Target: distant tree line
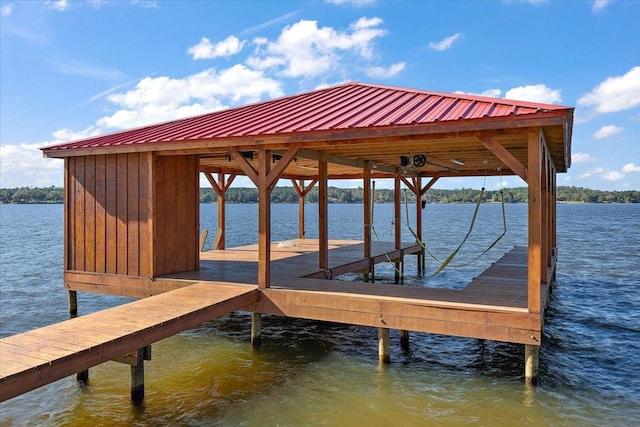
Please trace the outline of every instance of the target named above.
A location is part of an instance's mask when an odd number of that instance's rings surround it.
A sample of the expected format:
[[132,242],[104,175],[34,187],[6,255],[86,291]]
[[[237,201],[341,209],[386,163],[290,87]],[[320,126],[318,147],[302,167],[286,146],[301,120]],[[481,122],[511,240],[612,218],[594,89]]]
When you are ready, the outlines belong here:
[[[614,191],[606,191],[594,190],[578,187],[559,186],[557,190],[557,202],[582,203],[640,203],[640,190]],[[0,203],[63,203],[63,188],[50,186],[43,188],[24,187],[0,189]],[[429,203],[475,203],[480,192],[478,189],[464,188],[463,189],[447,190],[430,189],[423,198]],[[363,203],[363,188],[353,188],[349,189],[333,187],[328,187],[328,198],[330,203]],[[258,203],[258,191],[254,188],[237,188],[231,187],[226,194],[226,203]],[[272,192],[272,203],[297,203],[298,199],[294,187],[275,187]],[[504,188],[504,203],[527,203],[528,194],[527,187]],[[393,203],[393,191],[386,189],[377,189],[374,195],[375,203]],[[200,188],[200,203],[213,203],[217,201],[217,196],[212,188]],[[490,202],[499,202],[501,198],[500,190],[486,190],[483,196],[484,200]],[[306,199],[310,203],[317,203],[318,199],[317,186],[309,192]],[[407,191],[406,195],[410,201],[414,201],[415,197],[411,191]]]

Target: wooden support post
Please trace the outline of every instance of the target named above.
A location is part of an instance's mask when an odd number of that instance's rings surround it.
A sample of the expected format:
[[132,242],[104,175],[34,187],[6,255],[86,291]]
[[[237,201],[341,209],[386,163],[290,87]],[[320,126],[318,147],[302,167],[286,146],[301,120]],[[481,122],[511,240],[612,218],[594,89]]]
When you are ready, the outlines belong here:
[[[225,184],[225,176],[222,172],[218,176],[220,183],[220,188],[221,190],[217,198],[217,227],[220,232],[219,234],[216,234],[216,240],[214,249],[219,250],[224,250],[226,243],[226,201],[225,199],[227,186]],[[233,179],[234,175],[233,174],[231,179],[230,177],[230,183]]]
[[[78,315],[77,291],[70,290],[68,293],[69,315],[70,318],[76,318]],[[76,380],[86,385],[88,381],[89,377],[89,369],[76,373]]]
[[[363,172],[363,202],[364,214],[363,212],[364,224],[363,230],[364,236],[364,258],[370,261],[371,255],[371,240],[372,234],[371,232],[372,220],[371,177],[370,162],[365,160],[365,166]],[[371,263],[364,274],[365,282],[368,282],[371,274]]]
[[378,328],[378,339],[379,341],[378,345],[379,355],[379,362],[385,364],[390,364],[390,330],[387,328]]
[[217,250],[225,250],[225,238],[226,218],[225,205],[226,207],[225,199],[226,193],[236,176],[235,174],[230,174],[228,181],[224,173],[219,173],[217,182],[210,172],[204,172],[205,176],[212,186],[217,196],[217,229],[212,249]]
[[405,351],[408,351],[410,348],[410,340],[409,331],[405,330],[401,330],[400,333],[400,344],[401,348]]
[[319,184],[318,193],[318,219],[319,223],[318,227],[319,233],[319,269],[329,272],[328,253],[328,177],[327,162],[322,160],[318,161]]
[[528,309],[529,313],[541,313],[541,293],[542,273],[541,246],[541,223],[542,219],[541,210],[541,145],[538,133],[529,133],[528,138],[528,239]]
[[251,336],[251,345],[254,349],[261,345],[261,313],[256,313],[252,313]]
[[[396,251],[401,249],[401,239],[402,235],[401,230],[401,202],[400,198],[401,186],[401,178],[399,173],[397,173],[394,178],[394,241]],[[395,283],[398,284],[402,280],[403,272],[399,269],[404,267],[404,254],[401,252],[400,262],[395,262]],[[409,350],[409,330],[400,330],[400,343],[403,350]]]
[[132,363],[130,367],[131,377],[131,399],[134,404],[139,404],[143,401],[145,394],[144,373],[145,348],[136,351],[135,354],[136,358],[135,363]]
[[305,187],[303,179],[300,179],[299,182],[294,179],[290,179],[298,196],[299,206],[299,229],[298,236],[301,240],[305,238],[305,198],[308,193],[318,181],[318,179],[313,179],[309,185]]
[[[528,384],[533,385],[537,384],[538,375],[539,355],[539,345],[525,345],[525,383]],[[531,168],[528,169],[531,171]]]
[[[299,230],[298,235],[299,239],[304,239],[305,237],[305,194],[298,194],[299,218]],[[301,179],[299,182],[300,188],[304,189],[304,180]],[[295,183],[295,179],[293,182]]]
[[69,314],[70,318],[76,318],[78,314],[77,292],[77,291],[70,290],[68,292]]
[[271,227],[271,186],[267,179],[269,172],[271,158],[269,150],[259,150],[258,155],[259,170],[258,168],[259,215],[258,262],[258,285],[261,289],[270,287],[270,273]]
[[[416,234],[421,242],[423,241],[422,226],[422,195],[421,191],[420,191],[422,187],[421,182],[421,177],[419,176],[415,178],[415,184],[414,184],[416,191],[415,193],[416,197]],[[425,266],[426,254],[423,248],[418,254],[418,274],[421,275],[425,272]]]
[[[400,200],[401,182],[399,173],[394,176],[394,246],[396,250],[401,249],[401,205]],[[394,283],[398,284],[401,278],[400,271],[400,263],[403,262],[403,255],[401,255],[400,260],[395,262]]]

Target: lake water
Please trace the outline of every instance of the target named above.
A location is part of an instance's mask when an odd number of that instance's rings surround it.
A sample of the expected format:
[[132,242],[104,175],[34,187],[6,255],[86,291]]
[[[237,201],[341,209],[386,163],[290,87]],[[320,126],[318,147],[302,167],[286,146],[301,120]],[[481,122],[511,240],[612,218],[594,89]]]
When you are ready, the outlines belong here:
[[[72,376],[0,404],[0,426],[169,425],[322,426],[450,426],[467,425],[490,426],[633,426],[640,417],[640,205],[558,205],[557,211],[559,257],[556,284],[547,314],[540,363],[540,383],[536,388],[523,385],[524,350],[521,345],[412,333],[409,352],[400,350],[398,331],[392,331],[392,364],[379,368],[377,360],[377,330],[372,328],[263,316],[262,348],[254,352],[249,345],[250,315],[235,313],[154,344],[152,361],[145,363],[146,395],[143,406],[135,407],[129,401],[129,367],[111,361],[90,370],[89,384],[81,387]],[[62,287],[62,205],[0,205],[0,335],[6,336],[67,319],[67,294]],[[407,258],[405,285],[460,287],[515,245],[526,245],[526,205],[507,205],[508,233],[497,246],[470,267],[449,269],[431,279],[416,276],[415,257]],[[425,240],[438,258],[445,259],[466,234],[474,205],[430,205],[424,212]],[[473,233],[453,265],[476,257],[503,231],[500,205],[482,205]],[[228,247],[257,242],[256,205],[228,205]],[[362,239],[362,205],[329,205],[330,238]],[[297,205],[273,205],[273,240],[285,240],[297,237]],[[79,311],[84,314],[129,301],[123,298],[79,293]],[[374,226],[381,240],[392,240],[393,205],[376,205]],[[201,205],[201,224],[215,234],[216,205]],[[317,214],[315,205],[307,205],[307,237],[317,237]],[[385,264],[376,268],[376,281],[392,282],[394,268]],[[410,231],[405,227],[403,210],[403,240],[410,241]],[[357,275],[346,275],[342,280],[361,280]],[[429,272],[438,264],[428,259]]]

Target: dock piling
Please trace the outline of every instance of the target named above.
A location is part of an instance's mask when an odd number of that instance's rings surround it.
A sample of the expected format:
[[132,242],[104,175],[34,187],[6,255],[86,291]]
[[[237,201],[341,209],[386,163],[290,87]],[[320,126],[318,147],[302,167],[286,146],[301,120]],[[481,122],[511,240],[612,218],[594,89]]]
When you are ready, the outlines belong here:
[[252,313],[251,337],[251,345],[254,349],[261,345],[261,313]]
[[135,351],[135,363],[131,363],[130,369],[131,373],[131,399],[134,404],[140,404],[144,399],[145,394],[144,375],[144,371],[145,349],[143,348]]
[[379,353],[379,362],[383,364],[390,364],[390,330],[387,328],[378,328],[378,339],[379,343],[378,347]]
[[[69,315],[70,319],[77,318],[78,314],[77,291],[70,290],[68,293]],[[85,385],[87,384],[89,377],[89,369],[76,373],[76,380],[81,383]]]
[[540,346],[536,345],[531,345],[525,344],[525,383],[528,384],[533,385],[537,384],[538,374],[539,350]]

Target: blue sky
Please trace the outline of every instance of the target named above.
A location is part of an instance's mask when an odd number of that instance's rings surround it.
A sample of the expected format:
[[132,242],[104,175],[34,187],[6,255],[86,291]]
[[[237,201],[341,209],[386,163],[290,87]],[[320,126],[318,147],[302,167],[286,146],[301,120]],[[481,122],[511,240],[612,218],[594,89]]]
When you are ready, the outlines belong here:
[[[349,81],[356,81],[447,92],[462,92],[565,105],[576,107],[573,141],[573,164],[568,173],[558,176],[558,184],[609,190],[640,189],[640,1],[517,1],[435,2],[364,0],[219,2],[94,0],[22,1],[0,1],[0,187],[62,185],[63,161],[43,158],[38,148],[50,144],[231,107]],[[436,188],[477,187],[477,181],[462,179],[441,180]],[[504,185],[521,186],[519,178],[509,177]],[[250,185],[244,179],[234,185]]]

